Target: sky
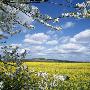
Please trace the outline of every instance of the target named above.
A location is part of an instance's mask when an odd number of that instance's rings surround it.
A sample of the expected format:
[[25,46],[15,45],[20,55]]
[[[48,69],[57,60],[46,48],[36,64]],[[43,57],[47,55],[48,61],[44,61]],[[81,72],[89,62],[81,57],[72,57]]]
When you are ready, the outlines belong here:
[[[30,59],[33,58],[41,58],[56,59],[63,60],[86,61],[90,61],[90,19],[85,19],[67,18],[63,18],[59,20],[61,21],[55,24],[54,22],[53,25],[57,26],[61,26],[63,29],[59,31],[53,30],[37,22],[32,20],[32,18],[29,18],[23,15],[20,17],[22,17],[21,20],[25,20],[30,19],[30,23],[35,26],[35,29],[33,30],[29,30],[26,28],[19,25],[16,26],[16,29],[22,30],[22,32],[9,38],[10,39],[6,40],[8,45],[19,46],[20,48],[20,53],[24,51],[25,50],[27,50],[28,53],[26,58]],[[32,4],[37,7],[38,7],[41,13],[43,14],[47,14],[51,16],[51,17],[55,17],[59,16],[62,12],[65,12],[75,10],[70,8],[64,7],[63,7],[56,5],[50,4],[46,2],[47,3],[36,4]],[[63,3],[65,4],[64,0],[49,0],[59,3]],[[73,4],[74,3],[77,3],[78,0],[71,0]],[[83,0],[79,0],[79,3],[83,2]]]

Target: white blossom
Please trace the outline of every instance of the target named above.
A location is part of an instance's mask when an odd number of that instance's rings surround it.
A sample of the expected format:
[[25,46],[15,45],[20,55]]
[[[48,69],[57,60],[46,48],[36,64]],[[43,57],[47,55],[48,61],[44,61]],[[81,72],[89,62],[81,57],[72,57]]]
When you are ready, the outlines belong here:
[[29,67],[26,65],[24,65],[23,68],[25,70]]
[[56,87],[58,84],[56,79],[54,80],[52,80],[50,84],[51,87]]
[[59,31],[60,30],[62,30],[62,28],[60,27],[54,27],[55,29]]
[[68,79],[69,77],[65,75],[53,75],[53,77],[57,80],[59,80],[64,81]]
[[89,5],[87,6],[90,6],[90,1],[89,0],[85,2]]
[[47,19],[51,19],[53,18],[48,15],[45,15]]
[[81,3],[82,4],[78,3],[77,2],[76,7],[77,7],[81,9],[81,8],[85,8],[86,6],[85,2]]
[[3,83],[5,82],[1,81],[0,82],[0,90],[3,89]]
[[54,24],[56,22],[59,22],[59,18],[55,18],[54,20]]
[[45,78],[48,77],[48,73],[46,72],[39,72],[38,71],[37,76]]
[[63,17],[66,15],[63,13],[60,15]]
[[26,25],[30,30],[35,28],[35,26],[33,25]]

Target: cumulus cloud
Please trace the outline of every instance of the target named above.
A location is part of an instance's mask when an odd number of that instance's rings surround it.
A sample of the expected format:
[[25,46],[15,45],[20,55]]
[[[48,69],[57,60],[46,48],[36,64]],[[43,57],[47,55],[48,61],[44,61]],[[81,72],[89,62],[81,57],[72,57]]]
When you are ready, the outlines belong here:
[[42,44],[48,40],[49,38],[49,36],[43,33],[37,33],[32,35],[28,34],[25,36],[24,42],[32,44]]
[[63,26],[62,24],[62,28],[65,29],[72,27],[75,25],[73,22],[66,22]]
[[66,43],[68,44],[65,44],[61,46],[60,47],[67,50],[73,49],[74,50],[78,49],[82,46],[81,45],[70,43]]
[[[90,32],[90,30],[85,30],[73,36],[74,37],[68,38],[69,39],[67,43],[65,42],[65,43],[63,43],[56,48],[55,49],[58,53],[66,53],[69,54],[69,53],[72,54],[72,53],[75,53],[75,54],[77,53],[77,54],[79,53],[79,54],[89,54],[90,53],[90,35],[89,32]],[[85,44],[85,45],[82,43],[81,42],[84,42],[85,43],[85,42],[88,43],[88,44]],[[77,43],[78,42],[78,43]],[[89,44],[89,45],[88,44]],[[54,48],[53,49],[54,49]]]
[[58,44],[58,41],[56,40],[50,40],[52,41],[47,41],[46,44],[50,45],[54,45]]
[[87,29],[77,34],[72,38],[71,39],[70,41],[76,43],[90,43],[90,29]]
[[[77,34],[70,38],[67,39],[69,39],[67,43],[66,42],[61,44],[61,45],[56,46],[55,48],[49,49],[49,51],[54,52],[61,54],[61,53],[64,54],[72,54],[70,55],[75,54],[75,55],[78,54],[79,55],[80,54],[84,55],[83,54],[89,55],[90,53],[90,30],[86,29],[88,30],[85,30]],[[80,42],[84,42],[89,43],[84,45],[83,43],[82,43]],[[77,44],[77,42],[78,42],[78,43]],[[89,45],[88,46],[88,44],[89,44]]]
[[21,47],[23,45],[21,44],[13,44],[15,43],[11,44],[11,45],[13,48],[17,47]]
[[[25,36],[24,43],[27,43],[31,46],[27,48],[29,48],[31,52],[30,54],[33,56],[40,57],[40,56],[44,56],[49,58],[64,59],[75,60],[75,57],[77,57],[76,60],[84,60],[86,56],[86,59],[89,60],[90,56],[89,56],[90,54],[90,29],[87,29],[71,37],[69,36],[64,37],[66,36],[64,36],[59,38],[59,37],[56,39],[50,37],[52,36],[49,34],[50,35],[42,33],[31,34],[33,35],[28,34]],[[30,41],[32,40],[33,42]],[[86,44],[83,44],[84,43]],[[33,44],[35,45],[32,45]]]
[[19,48],[18,53],[20,53],[20,54],[25,52],[25,49],[20,49]]
[[69,42],[71,37],[69,36],[63,36],[59,38],[59,42],[62,44],[68,43]]
[[17,15],[16,18],[17,21],[22,24],[22,25],[26,23],[30,25],[34,20],[33,19],[28,13],[28,15],[24,14],[21,10]]
[[31,46],[30,48],[31,52],[35,52],[33,53],[38,52],[43,52],[46,48],[43,46]]

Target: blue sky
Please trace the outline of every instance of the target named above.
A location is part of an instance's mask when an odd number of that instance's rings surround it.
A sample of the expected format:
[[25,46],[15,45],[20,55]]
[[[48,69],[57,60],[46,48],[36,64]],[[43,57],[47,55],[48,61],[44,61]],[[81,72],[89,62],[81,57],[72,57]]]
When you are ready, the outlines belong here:
[[[28,53],[27,58],[35,58],[42,57],[54,59],[67,60],[85,61],[90,61],[90,19],[84,19],[66,18],[62,18],[59,23],[55,24],[54,22],[53,25],[62,26],[63,29],[61,31],[51,30],[47,27],[41,24],[36,22],[36,21],[31,22],[31,24],[35,25],[35,29],[33,30],[28,30],[28,29],[18,25],[17,24],[16,29],[21,29],[22,31],[21,33],[13,36],[8,39],[7,42],[8,45],[19,46],[20,46],[20,52],[22,52],[26,49]],[[67,12],[68,10],[70,11],[74,10],[74,9],[63,7],[61,7],[56,5],[45,3],[41,3],[43,4],[32,4],[39,8],[40,12],[43,14],[47,14],[51,16],[51,17],[55,17],[59,16],[62,12]],[[66,3],[62,0],[50,0],[59,3]],[[78,0],[72,0],[73,3],[77,3]],[[79,0],[79,2],[83,2],[83,0]]]

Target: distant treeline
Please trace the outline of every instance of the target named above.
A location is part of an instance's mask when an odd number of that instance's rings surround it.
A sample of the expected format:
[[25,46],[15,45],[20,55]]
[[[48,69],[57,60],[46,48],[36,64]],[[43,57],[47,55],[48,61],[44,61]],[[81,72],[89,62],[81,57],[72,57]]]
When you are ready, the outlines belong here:
[[[90,63],[90,62],[84,61],[77,61],[67,60],[63,60],[51,59],[39,58],[35,58],[31,59],[25,59],[21,61],[24,62],[61,62],[74,63]],[[12,62],[14,60],[8,60],[5,62],[9,61],[7,62]],[[0,61],[1,63],[1,59]]]
[[[85,63],[85,61],[81,62],[83,61],[75,61],[67,60],[63,60],[51,59],[39,58],[34,58],[32,59],[26,59],[22,61],[27,62],[64,62],[77,63]],[[87,61],[86,63],[88,63]]]

